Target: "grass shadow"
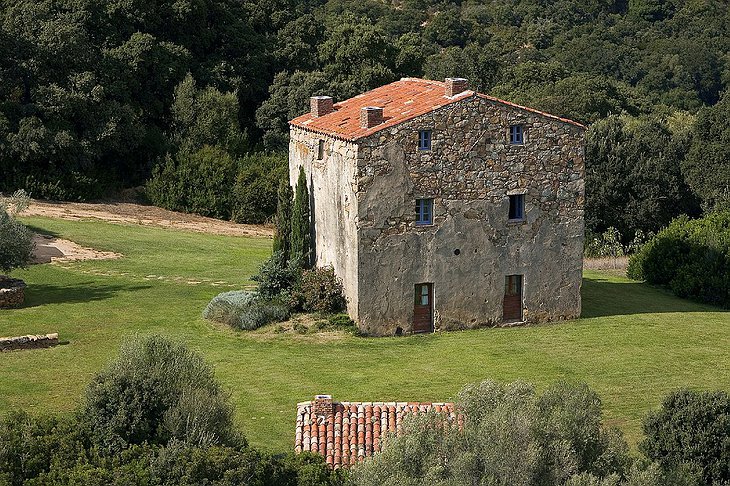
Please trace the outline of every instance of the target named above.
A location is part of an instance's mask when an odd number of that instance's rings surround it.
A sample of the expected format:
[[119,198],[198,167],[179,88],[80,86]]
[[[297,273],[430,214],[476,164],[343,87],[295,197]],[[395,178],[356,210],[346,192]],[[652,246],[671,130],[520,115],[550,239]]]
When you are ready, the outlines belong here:
[[47,236],[55,238],[62,238],[62,236],[58,233],[47,229],[32,225],[26,225],[27,228],[34,233],[45,236]]
[[61,285],[41,284],[35,283],[29,284],[25,291],[25,303],[19,308],[27,308],[36,307],[49,304],[72,303],[77,303],[97,301],[110,298],[121,292],[125,292],[145,290],[152,288],[150,285],[101,285],[97,282],[88,281],[79,284],[69,285]]
[[698,312],[728,312],[724,309],[680,298],[665,290],[642,282],[624,281],[614,281],[610,279],[597,277],[584,277],[582,289],[582,318],[655,313]]

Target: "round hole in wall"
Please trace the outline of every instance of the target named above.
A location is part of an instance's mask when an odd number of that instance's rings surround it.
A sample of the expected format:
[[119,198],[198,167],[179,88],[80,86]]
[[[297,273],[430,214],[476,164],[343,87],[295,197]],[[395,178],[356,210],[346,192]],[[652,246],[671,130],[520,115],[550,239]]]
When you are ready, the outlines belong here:
[[454,251],[454,255],[458,255],[456,256],[460,255],[460,249],[455,249]]

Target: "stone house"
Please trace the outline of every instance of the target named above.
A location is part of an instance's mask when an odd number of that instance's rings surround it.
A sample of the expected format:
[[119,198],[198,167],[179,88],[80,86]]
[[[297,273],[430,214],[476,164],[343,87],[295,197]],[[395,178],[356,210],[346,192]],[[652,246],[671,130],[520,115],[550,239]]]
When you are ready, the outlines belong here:
[[405,78],[335,104],[330,96],[311,97],[311,111],[290,121],[289,169],[292,186],[303,166],[309,183],[315,265],[331,265],[344,284],[349,313],[363,331],[373,336],[572,319],[579,316],[584,228],[584,125],[469,90],[466,79],[449,78],[442,82],[412,78]]

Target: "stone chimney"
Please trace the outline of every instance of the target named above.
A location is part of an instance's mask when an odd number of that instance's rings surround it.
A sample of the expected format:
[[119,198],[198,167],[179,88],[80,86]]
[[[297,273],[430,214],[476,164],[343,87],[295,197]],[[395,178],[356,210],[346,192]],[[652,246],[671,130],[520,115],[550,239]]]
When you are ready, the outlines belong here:
[[333,101],[332,97],[326,96],[311,96],[310,101],[311,115],[314,117],[320,117],[328,114],[334,111],[333,105]]
[[361,108],[360,116],[360,126],[363,128],[370,128],[375,126],[383,122],[383,107],[378,107],[368,106]]
[[312,410],[312,414],[318,417],[323,416],[327,417],[333,413],[333,401],[331,395],[316,395],[313,403]]
[[461,93],[468,89],[468,80],[464,78],[445,78],[446,87],[445,92],[445,96],[452,97]]

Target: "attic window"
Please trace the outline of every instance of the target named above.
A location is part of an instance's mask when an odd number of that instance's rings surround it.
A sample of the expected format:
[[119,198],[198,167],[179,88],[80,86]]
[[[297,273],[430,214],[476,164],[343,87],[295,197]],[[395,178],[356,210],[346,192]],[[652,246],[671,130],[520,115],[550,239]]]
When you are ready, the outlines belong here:
[[317,154],[317,158],[318,160],[322,160],[324,156],[324,140],[320,139],[319,139],[318,143]]
[[431,130],[419,130],[419,140],[418,149],[424,151],[431,150],[431,142],[432,134]]
[[509,130],[510,144],[515,145],[520,145],[524,144],[524,131],[522,125],[511,125]]

